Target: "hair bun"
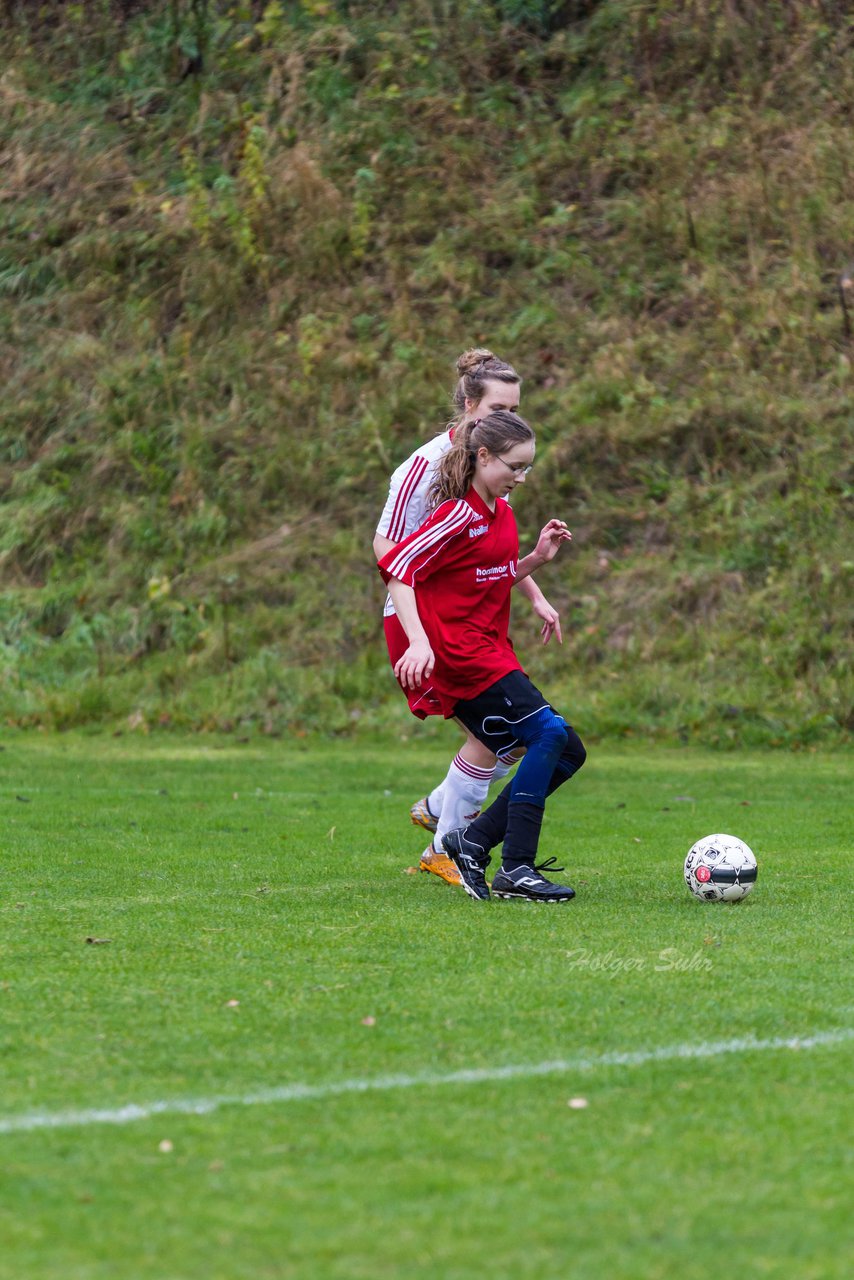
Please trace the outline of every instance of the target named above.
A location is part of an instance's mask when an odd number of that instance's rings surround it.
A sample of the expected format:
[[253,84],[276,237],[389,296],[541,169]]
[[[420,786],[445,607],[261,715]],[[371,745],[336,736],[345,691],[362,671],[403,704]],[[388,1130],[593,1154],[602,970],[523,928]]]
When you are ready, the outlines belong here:
[[487,349],[472,349],[463,353],[456,361],[456,367],[460,376],[463,376],[471,371],[479,365],[487,361],[495,359],[494,353]]

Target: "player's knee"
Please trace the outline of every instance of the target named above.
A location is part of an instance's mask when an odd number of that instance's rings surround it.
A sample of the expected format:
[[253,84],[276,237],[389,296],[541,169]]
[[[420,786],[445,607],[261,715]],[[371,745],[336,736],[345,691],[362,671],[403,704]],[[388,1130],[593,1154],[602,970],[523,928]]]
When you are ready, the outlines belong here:
[[573,773],[578,771],[584,764],[587,758],[586,749],[577,733],[570,726],[566,726],[566,743],[561,756],[561,761],[566,765],[570,766]]
[[544,708],[536,718],[536,722],[532,726],[532,734],[527,742],[528,746],[536,745],[560,758],[566,748],[568,738],[567,727],[563,719],[549,708]]

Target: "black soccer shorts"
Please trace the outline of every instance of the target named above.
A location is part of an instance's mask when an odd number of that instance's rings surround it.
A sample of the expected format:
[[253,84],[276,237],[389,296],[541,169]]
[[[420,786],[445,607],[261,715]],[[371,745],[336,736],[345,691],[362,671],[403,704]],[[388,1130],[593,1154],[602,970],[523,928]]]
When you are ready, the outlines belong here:
[[506,674],[474,699],[457,701],[453,713],[471,732],[474,736],[497,756],[504,756],[514,748],[524,745],[525,732],[523,722],[546,707],[560,715],[520,669]]

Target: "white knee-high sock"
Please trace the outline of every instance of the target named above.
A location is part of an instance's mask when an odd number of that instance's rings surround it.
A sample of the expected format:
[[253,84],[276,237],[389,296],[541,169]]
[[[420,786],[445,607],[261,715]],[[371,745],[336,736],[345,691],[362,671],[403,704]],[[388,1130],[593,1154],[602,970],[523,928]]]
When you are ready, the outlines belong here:
[[446,777],[439,785],[430,792],[426,798],[429,811],[434,816],[438,816],[441,812],[445,791]]
[[434,850],[443,851],[442,836],[449,831],[467,825],[480,811],[486,798],[493,772],[492,768],[485,769],[470,764],[458,753],[452,762],[445,780],[443,800],[436,833],[433,842]]
[[[507,775],[519,762],[523,755],[506,757],[497,759],[491,779],[490,784],[504,779]],[[430,813],[435,816],[441,813],[445,794],[446,776],[439,785],[430,792],[426,798]]]
[[513,756],[498,758],[496,764],[491,781],[494,782],[501,780],[518,764],[522,756]]

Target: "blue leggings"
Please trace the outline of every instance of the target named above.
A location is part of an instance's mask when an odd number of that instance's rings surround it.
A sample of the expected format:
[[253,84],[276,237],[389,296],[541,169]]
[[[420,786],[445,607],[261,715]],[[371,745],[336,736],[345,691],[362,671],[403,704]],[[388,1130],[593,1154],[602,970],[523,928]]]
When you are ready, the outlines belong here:
[[496,799],[467,829],[467,838],[482,846],[486,852],[504,841],[503,864],[507,870],[513,865],[533,864],[546,797],[580,770],[586,759],[586,751],[577,733],[548,706],[513,727],[526,747],[526,753],[513,778]]
[[517,734],[526,747],[526,753],[509,785],[510,802],[526,802],[544,806],[553,774],[567,747],[569,740],[567,725],[562,718],[547,706],[515,726]]

